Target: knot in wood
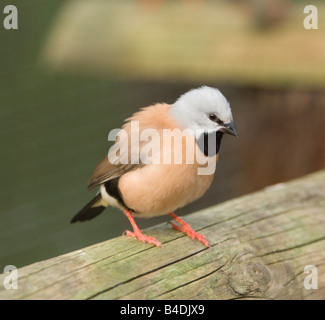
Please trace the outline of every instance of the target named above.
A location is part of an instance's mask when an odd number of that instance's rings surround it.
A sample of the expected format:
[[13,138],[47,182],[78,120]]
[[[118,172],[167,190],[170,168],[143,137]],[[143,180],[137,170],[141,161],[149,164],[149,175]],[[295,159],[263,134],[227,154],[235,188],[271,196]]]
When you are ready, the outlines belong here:
[[240,295],[245,295],[257,293],[262,293],[267,291],[269,283],[271,279],[271,275],[269,270],[265,266],[258,262],[254,261],[245,261],[235,265],[229,270],[228,283],[231,289],[236,293]]

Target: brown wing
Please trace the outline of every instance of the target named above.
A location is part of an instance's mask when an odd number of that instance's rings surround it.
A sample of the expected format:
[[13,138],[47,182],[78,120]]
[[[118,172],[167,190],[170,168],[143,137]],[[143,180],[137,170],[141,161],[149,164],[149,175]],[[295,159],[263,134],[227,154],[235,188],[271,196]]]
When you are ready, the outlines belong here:
[[[90,189],[104,182],[117,178],[126,173],[130,171],[138,168],[143,166],[143,163],[135,164],[131,164],[131,147],[129,142],[130,132],[130,126],[128,122],[123,128],[123,135],[118,135],[117,139],[115,143],[109,151],[108,155],[101,161],[94,171],[88,183],[88,188]],[[141,143],[139,143],[139,150],[141,147]]]
[[[139,122],[140,132],[144,129],[149,128],[155,128],[160,131],[164,128],[170,128],[171,124],[169,112],[168,113],[170,106],[166,104],[159,104],[147,107],[134,114],[131,118],[127,119],[127,123],[122,128],[127,135],[118,135],[119,138],[114,145],[115,147],[119,142],[119,154],[115,149],[110,149],[109,154],[115,155],[113,161],[109,160],[107,156],[101,161],[90,178],[88,184],[88,188],[90,189],[104,182],[117,178],[130,171],[143,167],[145,164],[141,163],[137,164],[131,164],[131,148],[129,138],[131,135],[131,121],[134,120]],[[138,153],[146,142],[144,141],[139,141],[139,148]]]
[[121,164],[115,165],[109,162],[108,157],[105,157],[99,164],[94,171],[88,182],[88,188],[91,189],[98,185],[99,185],[107,181],[117,178],[126,173],[132,170],[134,170],[143,166],[143,164]]

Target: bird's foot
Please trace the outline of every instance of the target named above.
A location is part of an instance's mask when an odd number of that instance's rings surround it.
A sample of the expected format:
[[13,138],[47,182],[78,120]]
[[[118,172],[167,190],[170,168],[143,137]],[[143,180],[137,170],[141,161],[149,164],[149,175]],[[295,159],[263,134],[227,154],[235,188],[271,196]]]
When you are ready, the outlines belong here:
[[136,238],[138,239],[144,243],[149,243],[153,244],[158,247],[162,247],[162,245],[158,240],[153,237],[150,237],[143,234],[139,229],[135,229],[134,233],[128,230],[127,230],[124,232],[127,236]]
[[169,222],[172,226],[172,228],[183,232],[194,240],[195,239],[196,239],[203,243],[204,245],[208,247],[210,246],[208,242],[204,236],[196,232],[192,229],[188,223],[184,222],[181,218],[176,215],[172,213],[170,213],[174,220],[178,222],[181,226],[179,226],[171,222]]
[[130,222],[134,230],[133,232],[132,232],[128,230],[124,231],[124,232],[127,236],[136,238],[143,242],[144,243],[149,243],[153,244],[158,247],[163,247],[161,243],[153,237],[150,237],[143,234],[136,224],[134,219],[130,211],[125,209],[124,211]]

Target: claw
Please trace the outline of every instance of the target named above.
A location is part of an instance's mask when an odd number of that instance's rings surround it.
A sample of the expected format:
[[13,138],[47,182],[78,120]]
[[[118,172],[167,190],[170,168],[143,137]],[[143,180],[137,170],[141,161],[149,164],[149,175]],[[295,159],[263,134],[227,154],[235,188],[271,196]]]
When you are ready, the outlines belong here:
[[123,234],[125,233],[127,236],[136,238],[143,242],[144,243],[149,243],[153,244],[158,247],[163,247],[161,243],[153,237],[150,237],[143,234],[140,230],[136,224],[132,215],[128,210],[124,210],[124,211],[130,222],[133,227],[134,231],[135,232],[132,232],[128,230],[124,231]]
[[174,214],[172,213],[169,214],[182,226],[179,226],[171,222],[169,222],[172,226],[172,228],[183,232],[194,240],[195,239],[199,240],[201,242],[206,246],[208,247],[210,246],[208,242],[204,236],[194,231],[190,226],[190,225],[185,222],[180,218]]
[[155,245],[158,247],[162,247],[162,245],[158,240],[153,237],[150,237],[143,234],[142,233],[140,230],[136,230],[133,232],[126,230],[124,233],[129,237],[133,237],[138,239],[144,243],[150,243]]

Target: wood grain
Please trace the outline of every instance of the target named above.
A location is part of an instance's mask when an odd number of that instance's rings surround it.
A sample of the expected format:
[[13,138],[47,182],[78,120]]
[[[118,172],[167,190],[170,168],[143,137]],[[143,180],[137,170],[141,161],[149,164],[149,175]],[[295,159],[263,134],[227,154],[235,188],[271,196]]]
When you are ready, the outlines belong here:
[[[0,299],[325,299],[325,170],[296,180],[271,187],[186,216],[183,218],[208,238],[212,246],[208,248],[164,224],[145,230],[146,234],[153,236],[163,243],[164,248],[157,248],[124,236],[113,239],[60,256],[24,267],[18,270],[18,290],[5,290],[2,286],[6,274],[0,275]],[[304,271],[306,265],[315,265],[318,271],[318,289],[304,289],[304,280],[307,275]]]

